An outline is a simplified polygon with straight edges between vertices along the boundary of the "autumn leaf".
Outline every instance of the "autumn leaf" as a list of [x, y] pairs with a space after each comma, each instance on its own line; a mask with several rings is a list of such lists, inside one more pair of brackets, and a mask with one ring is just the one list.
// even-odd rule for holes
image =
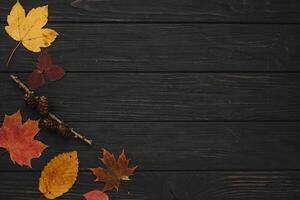
[[50, 46], [52, 42], [57, 38], [58, 33], [52, 29], [43, 28], [48, 21], [48, 5], [45, 6], [34, 8], [26, 15], [25, 11], [21, 4], [17, 1], [13, 7], [10, 13], [7, 17], [7, 21], [8, 25], [5, 28], [6, 32], [15, 40], [19, 42], [15, 48], [12, 52], [8, 60], [7, 65], [8, 65], [13, 55], [18, 47], [22, 43], [24, 47], [30, 51], [35, 52], [40, 52], [42, 47], [46, 47]]
[[27, 166], [31, 167], [31, 161], [33, 158], [37, 158], [41, 156], [41, 154], [47, 146], [38, 140], [34, 140], [34, 138], [39, 131], [40, 131], [39, 126], [39, 121], [32, 120], [28, 119], [23, 125], [22, 121], [22, 117], [20, 111], [18, 111], [11, 115], [5, 115], [3, 124], [0, 130], [0, 147], [5, 148], [9, 152], [11, 160], [15, 163], [15, 162], [21, 166]]
[[76, 180], [78, 175], [78, 162], [77, 151], [73, 151], [66, 153], [60, 154], [52, 159], [44, 168], [41, 174], [39, 181], [39, 190], [46, 198], [50, 199], [54, 199], [62, 195], [68, 191], [72, 187]]
[[84, 196], [86, 200], [109, 200], [109, 199], [108, 195], [103, 192], [99, 190], [95, 190], [91, 191], [83, 195]]
[[28, 82], [29, 87], [31, 90], [35, 90], [43, 86], [46, 82], [47, 81], [55, 81], [61, 79], [65, 74], [65, 73], [64, 69], [52, 63], [52, 60], [50, 54], [44, 51], [39, 57], [38, 62], [33, 72], [29, 75]]
[[106, 170], [100, 167], [96, 168], [92, 168], [90, 169], [96, 177], [97, 177], [95, 181], [98, 181], [106, 183], [105, 184], [103, 191], [106, 191], [111, 190], [115, 188], [117, 190], [119, 189], [120, 181], [123, 180], [130, 180], [129, 178], [134, 172], [137, 167], [137, 166], [132, 168], [128, 168], [129, 160], [127, 160], [125, 154], [124, 149], [122, 152], [119, 156], [118, 161], [116, 160], [114, 155], [107, 151], [107, 150], [103, 149], [103, 157], [101, 160], [104, 164], [106, 166]]

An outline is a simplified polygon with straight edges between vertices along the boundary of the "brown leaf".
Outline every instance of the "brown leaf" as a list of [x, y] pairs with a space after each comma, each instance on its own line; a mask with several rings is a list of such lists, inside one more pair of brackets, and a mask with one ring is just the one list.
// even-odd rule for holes
[[53, 81], [60, 80], [65, 74], [65, 73], [64, 69], [52, 63], [52, 60], [50, 54], [44, 51], [40, 55], [34, 71], [29, 75], [28, 82], [29, 88], [32, 90], [36, 90], [41, 87], [48, 81]]
[[5, 115], [4, 121], [2, 126], [0, 129], [0, 147], [4, 148], [9, 152], [11, 160], [17, 163], [21, 166], [25, 165], [31, 167], [31, 159], [40, 157], [42, 153], [47, 146], [38, 140], [34, 140], [35, 135], [40, 131], [38, 124], [40, 124], [38, 120], [36, 121], [28, 119], [23, 125], [22, 122], [22, 117], [20, 111], [18, 111], [14, 114], [10, 115]]
[[137, 167], [137, 166], [132, 168], [128, 168], [129, 160], [127, 160], [125, 154], [124, 149], [118, 159], [118, 161], [116, 160], [114, 155], [107, 151], [107, 150], [103, 149], [103, 157], [101, 160], [104, 164], [106, 166], [106, 170], [100, 167], [96, 168], [92, 168], [90, 169], [96, 177], [97, 177], [95, 181], [98, 181], [106, 183], [105, 184], [103, 191], [106, 191], [111, 190], [115, 188], [117, 190], [119, 189], [120, 181], [123, 180], [130, 180], [129, 177], [133, 174]]

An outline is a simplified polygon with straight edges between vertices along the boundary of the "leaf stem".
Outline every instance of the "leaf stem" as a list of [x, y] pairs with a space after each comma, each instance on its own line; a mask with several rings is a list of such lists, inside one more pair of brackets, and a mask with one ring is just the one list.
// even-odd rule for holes
[[20, 46], [21, 42], [21, 40], [12, 51], [10, 55], [6, 64], [7, 68], [9, 66], [10, 62], [18, 47]]

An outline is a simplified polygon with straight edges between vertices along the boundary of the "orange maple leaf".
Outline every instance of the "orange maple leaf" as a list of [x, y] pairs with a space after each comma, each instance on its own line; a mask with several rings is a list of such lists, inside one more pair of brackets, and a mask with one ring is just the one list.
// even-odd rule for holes
[[117, 190], [119, 189], [120, 181], [123, 180], [130, 180], [129, 176], [133, 175], [134, 171], [136, 170], [137, 166], [132, 168], [128, 168], [129, 160], [127, 160], [125, 154], [124, 149], [122, 152], [119, 156], [118, 161], [116, 160], [114, 155], [107, 151], [107, 150], [103, 149], [103, 159], [99, 159], [105, 164], [106, 168], [106, 169], [100, 168], [102, 167], [94, 168], [90, 168], [90, 169], [96, 177], [97, 177], [95, 181], [98, 181], [106, 183], [105, 184], [103, 191], [106, 191], [111, 190], [115, 188]]
[[11, 160], [17, 163], [21, 166], [25, 165], [31, 167], [31, 159], [40, 157], [44, 149], [48, 146], [39, 141], [34, 139], [35, 136], [40, 130], [38, 126], [40, 120], [32, 120], [28, 119], [23, 125], [22, 121], [22, 117], [20, 111], [18, 111], [11, 115], [5, 115], [4, 121], [2, 126], [0, 129], [0, 147], [5, 148], [9, 152]]

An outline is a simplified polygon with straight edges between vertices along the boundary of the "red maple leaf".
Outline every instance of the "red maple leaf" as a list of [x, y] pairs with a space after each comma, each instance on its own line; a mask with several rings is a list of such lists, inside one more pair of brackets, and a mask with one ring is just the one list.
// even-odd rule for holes
[[65, 73], [64, 69], [52, 63], [52, 60], [50, 54], [45, 51], [40, 55], [34, 71], [29, 75], [28, 82], [29, 88], [32, 90], [36, 90], [41, 87], [48, 81], [53, 81], [60, 80], [65, 74]]
[[103, 192], [99, 190], [95, 190], [91, 191], [83, 195], [84, 196], [86, 200], [109, 200], [109, 199], [108, 195]]
[[105, 184], [103, 191], [106, 191], [111, 190], [115, 188], [117, 190], [119, 189], [120, 181], [123, 180], [130, 180], [129, 176], [133, 175], [134, 172], [137, 167], [137, 166], [132, 168], [128, 168], [129, 160], [127, 160], [125, 154], [124, 149], [122, 152], [119, 156], [118, 161], [116, 160], [114, 155], [107, 151], [107, 150], [103, 149], [103, 157], [104, 158], [100, 159], [104, 164], [106, 166], [106, 170], [100, 167], [96, 168], [92, 168], [90, 169], [96, 177], [97, 177], [95, 181], [98, 181], [106, 183]]
[[11, 115], [5, 115], [4, 121], [0, 130], [0, 147], [5, 148], [9, 153], [12, 161], [17, 163], [21, 166], [25, 165], [31, 167], [31, 159], [40, 157], [43, 150], [48, 147], [38, 140], [34, 140], [35, 135], [40, 131], [39, 126], [38, 128], [39, 120], [32, 120], [28, 119], [23, 125], [22, 121], [22, 117], [20, 111], [18, 111]]

